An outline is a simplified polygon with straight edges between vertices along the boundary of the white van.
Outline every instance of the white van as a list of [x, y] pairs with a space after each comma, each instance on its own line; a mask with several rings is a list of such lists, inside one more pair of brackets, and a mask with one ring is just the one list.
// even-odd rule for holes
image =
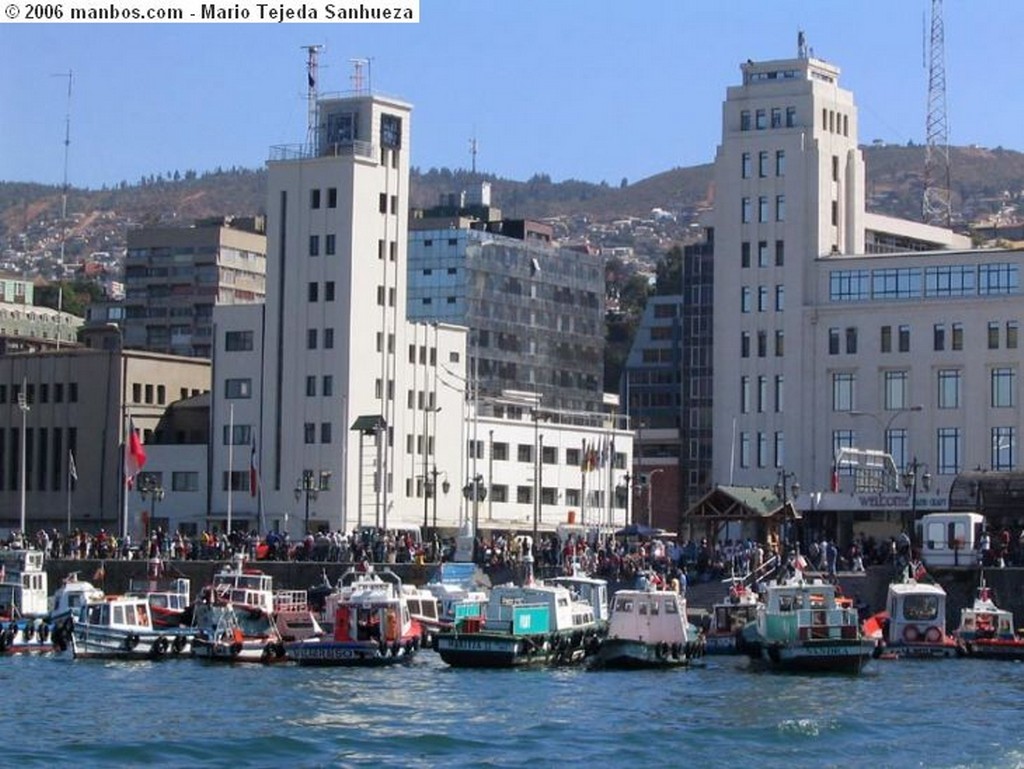
[[944, 512], [924, 515], [917, 524], [918, 539], [921, 543], [921, 556], [926, 565], [935, 567], [974, 566], [978, 563], [978, 544], [985, 525], [985, 519], [982, 514], [970, 512]]

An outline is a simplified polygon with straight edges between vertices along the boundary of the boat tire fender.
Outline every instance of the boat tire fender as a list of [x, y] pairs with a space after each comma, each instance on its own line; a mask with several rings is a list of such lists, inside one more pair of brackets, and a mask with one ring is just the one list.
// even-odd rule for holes
[[276, 659], [283, 659], [286, 655], [287, 651], [285, 646], [283, 642], [279, 642], [274, 645], [274, 651]]
[[661, 642], [658, 647], [658, 654], [659, 658], [664, 658], [668, 656], [669, 652], [669, 645], [665, 642]]
[[401, 649], [401, 644], [396, 640], [391, 646], [391, 657], [398, 657]]
[[162, 657], [167, 652], [168, 646], [168, 640], [163, 636], [159, 636], [153, 643], [151, 649], [151, 653], [154, 658]]
[[177, 635], [174, 640], [172, 644], [172, 648], [175, 654], [180, 654], [185, 646], [186, 640], [183, 635]]
[[232, 657], [237, 657], [241, 653], [242, 649], [242, 644], [239, 640], [230, 645], [230, 653]]
[[268, 643], [263, 649], [261, 653], [261, 661], [265, 663], [270, 661], [274, 656], [274, 651], [273, 644]]
[[680, 658], [681, 648], [679, 643], [673, 643], [671, 647], [671, 654], [673, 659], [677, 660]]
[[126, 637], [124, 641], [124, 648], [129, 651], [134, 650], [139, 642], [139, 636], [134, 633], [129, 633]]
[[903, 635], [903, 639], [908, 642], [916, 642], [920, 640], [921, 634], [916, 625], [908, 625], [904, 628]]
[[24, 627], [23, 632], [23, 639], [25, 643], [31, 641], [34, 636], [35, 629], [32, 622], [27, 622]]
[[926, 640], [933, 643], [936, 643], [942, 640], [942, 630], [937, 626], [929, 626], [924, 635]]
[[43, 643], [47, 643], [50, 637], [51, 630], [48, 624], [42, 623], [38, 629], [38, 636], [39, 640]]

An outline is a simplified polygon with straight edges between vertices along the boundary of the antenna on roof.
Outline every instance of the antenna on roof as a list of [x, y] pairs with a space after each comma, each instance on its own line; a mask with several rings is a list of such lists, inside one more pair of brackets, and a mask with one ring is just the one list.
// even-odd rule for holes
[[51, 76], [67, 78], [67, 103], [65, 119], [64, 156], [63, 164], [60, 249], [58, 272], [58, 295], [57, 318], [58, 327], [55, 345], [56, 349], [60, 350], [61, 332], [61, 319], [63, 299], [62, 281], [64, 277], [64, 272], [67, 219], [68, 175], [68, 164], [70, 140], [70, 115], [73, 75], [71, 69], [66, 73], [58, 73]]
[[[356, 93], [363, 93], [372, 90], [372, 81], [371, 58], [353, 58], [349, 60], [353, 66], [353, 72], [350, 78], [353, 88]], [[365, 85], [363, 71], [364, 66], [366, 68]]]
[[478, 143], [475, 135], [469, 139], [469, 149], [471, 156], [471, 169], [473, 174], [476, 175], [476, 157], [478, 153]]
[[322, 45], [301, 46], [307, 53], [307, 104], [308, 108], [307, 123], [307, 143], [311, 148], [315, 143], [317, 128], [317, 114], [319, 67], [319, 53], [326, 48]]

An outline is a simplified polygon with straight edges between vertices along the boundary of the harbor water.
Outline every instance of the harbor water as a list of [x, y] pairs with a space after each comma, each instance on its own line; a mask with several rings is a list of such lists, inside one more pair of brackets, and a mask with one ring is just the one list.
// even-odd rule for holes
[[0, 686], [3, 692], [3, 762], [5, 766], [244, 767], [522, 767], [526, 766], [735, 767], [929, 767], [1024, 767], [1024, 736], [1018, 719], [1024, 692], [1024, 664], [970, 660], [902, 661], [876, 660], [858, 677], [782, 675], [753, 670], [739, 657], [709, 658], [705, 667], [667, 672], [595, 672], [572, 668], [524, 670], [468, 670], [448, 668], [428, 650], [407, 666], [371, 669], [318, 669], [293, 666], [220, 666], [187, 659], [128, 663], [27, 656], [0, 658]]

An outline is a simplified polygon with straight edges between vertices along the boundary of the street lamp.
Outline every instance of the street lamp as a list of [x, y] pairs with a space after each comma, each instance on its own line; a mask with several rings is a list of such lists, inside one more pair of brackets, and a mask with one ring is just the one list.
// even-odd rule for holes
[[630, 518], [630, 500], [632, 489], [631, 483], [632, 479], [631, 475], [628, 471], [624, 474], [623, 481], [623, 485], [619, 488], [623, 490], [625, 499], [625, 522], [627, 525], [632, 522]]
[[903, 474], [903, 485], [911, 494], [910, 522], [904, 521], [904, 531], [911, 537], [910, 530], [916, 521], [917, 513], [917, 496], [919, 482], [924, 491], [929, 491], [931, 483], [931, 475], [928, 471], [927, 463], [919, 463], [915, 455], [912, 461], [906, 468]]
[[317, 499], [321, 491], [328, 491], [330, 487], [330, 471], [321, 470], [318, 478], [312, 469], [304, 469], [301, 477], [297, 480], [294, 492], [296, 502], [305, 497], [305, 534], [309, 534], [309, 504], [311, 499]]
[[777, 482], [774, 489], [776, 495], [782, 503], [784, 519], [784, 536], [787, 546], [790, 538], [790, 533], [788, 530], [788, 508], [791, 495], [794, 500], [799, 496], [801, 487], [797, 481], [795, 472], [788, 472], [783, 468], [779, 468], [777, 475]]
[[652, 523], [653, 501], [653, 479], [656, 474], [663, 472], [663, 468], [652, 469], [648, 474], [647, 495], [647, 524], [649, 529], [653, 527]]
[[882, 447], [885, 452], [891, 454], [891, 449], [889, 432], [896, 418], [905, 413], [912, 412], [921, 412], [925, 407], [919, 403], [911, 406], [894, 409], [888, 419], [884, 423], [879, 413], [867, 411], [853, 410], [848, 412], [850, 416], [856, 417], [860, 417], [864, 416], [869, 417], [876, 421], [882, 431], [881, 436]]
[[144, 503], [148, 498], [152, 500], [152, 507], [150, 511], [150, 516], [145, 531], [147, 538], [150, 532], [150, 524], [155, 518], [156, 507], [158, 502], [163, 500], [165, 495], [165, 491], [158, 481], [158, 477], [156, 473], [143, 473], [138, 488], [140, 496]]
[[430, 413], [437, 414], [443, 409], [439, 406], [435, 408], [423, 408], [423, 434], [422, 438], [423, 442], [423, 482], [424, 486], [423, 503], [423, 533], [425, 536], [428, 525], [428, 499], [433, 493], [436, 480], [436, 461], [434, 467], [433, 482], [428, 480], [428, 457], [435, 452], [430, 451], [430, 442], [428, 426], [428, 416]]
[[21, 415], [20, 456], [20, 530], [24, 547], [28, 546], [26, 530], [26, 419], [29, 408], [26, 391], [27, 383], [27, 378], [23, 378], [22, 385], [17, 397], [17, 402]]
[[435, 464], [431, 471], [431, 491], [433, 499], [433, 522], [432, 533], [436, 534], [437, 528], [437, 496], [436, 492], [438, 475], [444, 475], [445, 478], [442, 483], [441, 487], [444, 494], [446, 495], [450, 492], [451, 485], [447, 477], [447, 471], [438, 471]]

